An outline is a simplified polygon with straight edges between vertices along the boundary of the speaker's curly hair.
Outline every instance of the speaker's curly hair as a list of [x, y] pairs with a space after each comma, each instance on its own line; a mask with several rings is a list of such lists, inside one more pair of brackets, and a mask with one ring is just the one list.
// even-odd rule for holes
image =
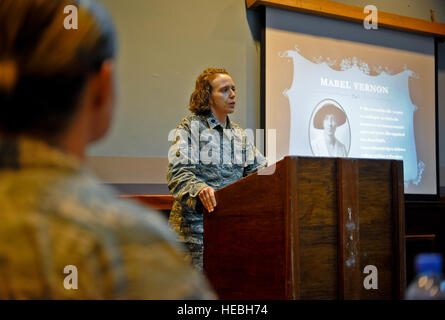
[[197, 115], [206, 115], [210, 113], [210, 109], [209, 102], [212, 91], [211, 81], [219, 74], [225, 74], [229, 75], [226, 69], [222, 68], [207, 68], [200, 74], [196, 80], [195, 90], [193, 92], [190, 97], [189, 110], [193, 113]]

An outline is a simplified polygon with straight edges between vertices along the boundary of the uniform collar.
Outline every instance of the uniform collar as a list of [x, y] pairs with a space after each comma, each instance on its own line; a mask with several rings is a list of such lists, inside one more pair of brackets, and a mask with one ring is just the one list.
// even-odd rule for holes
[[210, 115], [207, 118], [207, 122], [211, 130], [218, 126], [221, 126], [221, 128], [226, 129], [232, 129], [232, 127], [229, 116], [227, 116], [226, 121], [226, 126], [222, 125], [213, 113], [213, 112], [210, 111]]

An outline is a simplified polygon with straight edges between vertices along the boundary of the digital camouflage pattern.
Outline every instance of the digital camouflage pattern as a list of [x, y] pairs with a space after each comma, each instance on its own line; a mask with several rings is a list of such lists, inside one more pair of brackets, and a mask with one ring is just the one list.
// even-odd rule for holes
[[174, 141], [169, 151], [169, 160], [167, 176], [168, 187], [175, 199], [169, 220], [170, 227], [178, 234], [178, 241], [186, 244], [190, 253], [186, 255], [187, 260], [191, 261], [198, 270], [203, 271], [203, 217], [202, 213], [203, 207], [198, 196], [200, 191], [208, 186], [216, 190], [224, 187], [266, 166], [266, 160], [255, 147], [244, 130], [227, 117], [226, 128], [221, 124], [211, 112], [209, 116], [200, 116], [192, 114], [184, 118], [176, 128], [174, 136], [169, 138]]
[[[116, 193], [110, 188], [103, 185], [74, 158], [56, 148], [39, 141], [20, 138], [0, 141], [0, 299], [207, 299], [215, 297], [204, 278], [188, 264], [183, 262], [183, 253], [169, 230], [165, 219], [156, 212], [148, 210], [136, 203], [118, 199]], [[67, 264], [76, 266], [78, 273], [78, 290], [67, 290], [64, 285], [64, 268]]]

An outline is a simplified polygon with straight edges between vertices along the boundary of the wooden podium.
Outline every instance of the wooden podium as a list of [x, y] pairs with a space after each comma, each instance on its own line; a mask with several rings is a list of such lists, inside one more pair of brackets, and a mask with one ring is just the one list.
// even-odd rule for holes
[[[286, 157], [277, 163], [273, 174], [265, 175], [265, 171], [250, 175], [216, 192], [218, 205], [212, 213], [204, 212], [204, 271], [221, 299], [403, 299], [405, 284], [404, 196], [403, 185], [403, 165], [401, 161], [333, 158]], [[366, 266], [376, 266], [377, 282], [373, 281], [377, 288], [365, 288], [364, 282], [369, 283], [369, 274], [364, 272]]]

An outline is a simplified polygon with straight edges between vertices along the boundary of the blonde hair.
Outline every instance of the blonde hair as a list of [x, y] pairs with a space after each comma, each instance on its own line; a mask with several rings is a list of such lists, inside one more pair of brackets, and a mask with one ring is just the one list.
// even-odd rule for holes
[[230, 74], [223, 68], [207, 68], [200, 74], [196, 80], [195, 89], [191, 95], [190, 100], [189, 106], [189, 110], [195, 114], [200, 115], [205, 115], [209, 113], [210, 109], [209, 102], [212, 91], [211, 81], [219, 74]]
[[[93, 0], [88, 1], [74, 0], [1, 0], [0, 7], [0, 131], [19, 132], [37, 129], [47, 131], [61, 130], [76, 109], [78, 97], [88, 75], [99, 70], [102, 63], [115, 55], [115, 41], [114, 26], [103, 8]], [[67, 16], [63, 9], [70, 4], [77, 7], [78, 29], [66, 30], [63, 22]], [[28, 120], [23, 119], [24, 112]]]

